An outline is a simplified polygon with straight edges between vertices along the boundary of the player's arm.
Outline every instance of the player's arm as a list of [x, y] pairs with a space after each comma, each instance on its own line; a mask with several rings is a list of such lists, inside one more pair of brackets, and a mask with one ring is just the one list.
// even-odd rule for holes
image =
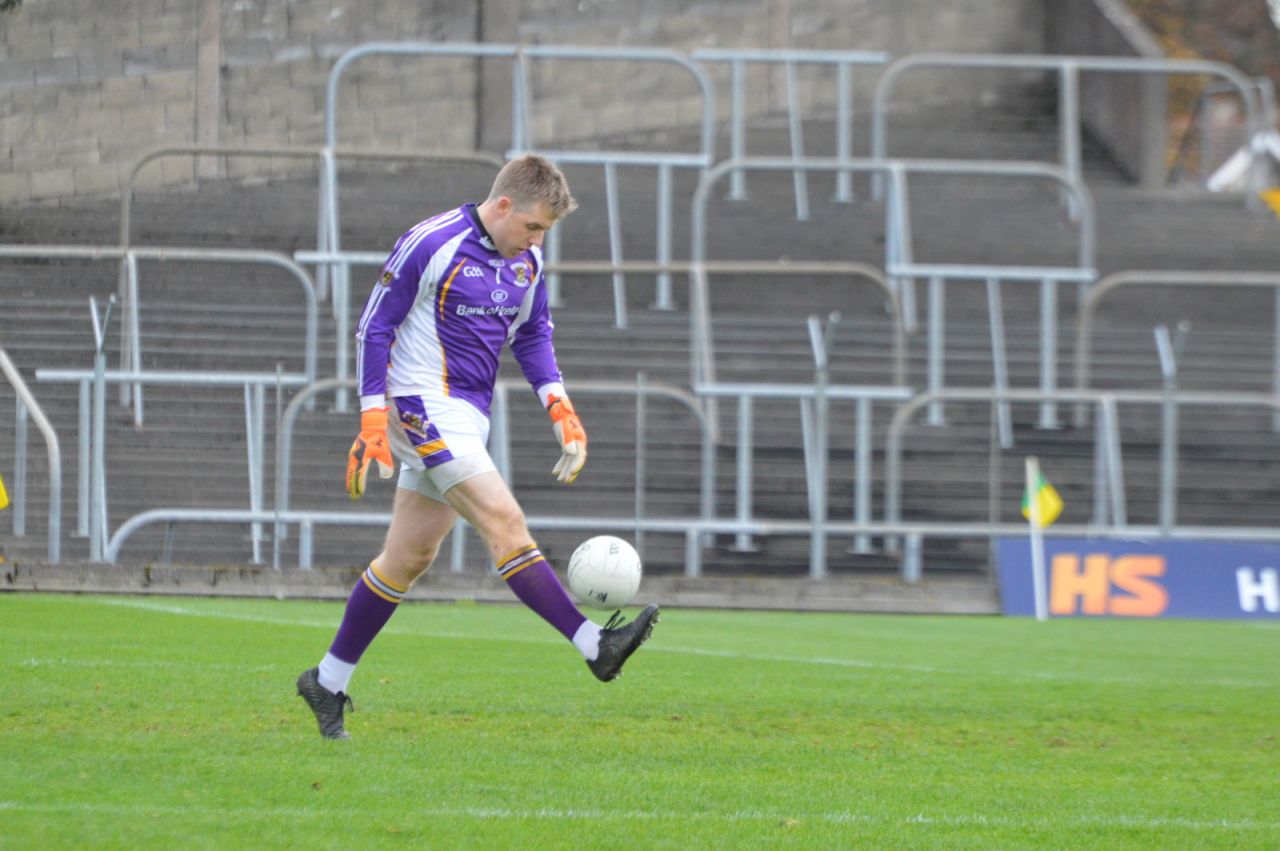
[[554, 433], [563, 453], [551, 471], [561, 483], [571, 484], [577, 477], [587, 460], [587, 435], [567, 393], [556, 360], [552, 340], [553, 326], [542, 287], [532, 294], [532, 302], [528, 317], [517, 329], [512, 338], [511, 348], [525, 376], [551, 419]]
[[376, 461], [381, 479], [390, 478], [394, 472], [394, 464], [387, 435], [388, 409], [386, 401], [387, 371], [391, 347], [394, 342], [397, 329], [412, 306], [417, 293], [417, 275], [406, 267], [398, 277], [386, 269], [367, 301], [356, 332], [356, 369], [361, 405], [361, 420], [358, 434], [349, 450], [346, 479], [347, 492], [353, 501], [363, 496], [369, 467]]

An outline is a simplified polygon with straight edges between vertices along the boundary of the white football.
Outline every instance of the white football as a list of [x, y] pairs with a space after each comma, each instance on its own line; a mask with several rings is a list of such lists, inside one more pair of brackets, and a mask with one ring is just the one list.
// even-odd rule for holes
[[637, 594], [642, 576], [642, 565], [639, 555], [629, 542], [617, 537], [602, 535], [588, 539], [578, 546], [570, 557], [567, 569], [568, 587], [582, 604], [599, 609], [617, 609], [627, 606]]

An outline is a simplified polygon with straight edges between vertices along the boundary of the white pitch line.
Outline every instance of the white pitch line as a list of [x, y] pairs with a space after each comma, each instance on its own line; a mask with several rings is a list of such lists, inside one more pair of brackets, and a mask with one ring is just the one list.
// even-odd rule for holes
[[125, 668], [137, 668], [149, 670], [163, 669], [186, 670], [197, 669], [226, 670], [240, 672], [279, 670], [280, 666], [268, 665], [247, 665], [235, 663], [194, 662], [186, 660], [169, 662], [154, 660], [125, 661], [108, 659], [94, 659], [38, 658], [32, 657], [20, 659], [2, 659], [0, 663], [22, 668], [56, 667], [83, 668], [87, 669], [112, 667]]
[[[991, 671], [958, 669], [854, 659], [773, 654], [753, 654], [710, 648], [678, 647], [650, 644], [645, 649], [646, 654], [654, 652], [713, 657], [756, 662], [815, 665], [855, 669], [895, 671], [965, 677], [998, 677], [1047, 681], [1090, 682], [1103, 684], [1196, 685], [1215, 687], [1276, 689], [1277, 682], [1223, 678], [1192, 681], [1181, 679], [1143, 679], [1128, 675], [1113, 676], [1057, 671]], [[277, 626], [296, 626], [335, 630], [338, 622], [281, 618], [202, 609], [133, 598], [75, 598], [90, 603], [140, 609], [170, 614], [258, 623]], [[471, 640], [481, 637], [474, 634], [436, 630], [420, 630], [402, 627], [391, 623], [382, 631], [387, 634], [455, 640]], [[484, 636], [486, 641], [499, 640], [518, 643], [545, 645], [562, 643], [554, 638], [530, 638], [506, 636]]]
[[[1127, 829], [1221, 831], [1280, 830], [1280, 822], [1249, 819], [1219, 819], [1207, 820], [1126, 815], [1108, 816], [1072, 816], [1061, 819], [1035, 818], [1026, 819], [978, 814], [932, 815], [925, 813], [903, 816], [878, 813], [836, 812], [773, 812], [754, 810], [684, 813], [666, 809], [660, 811], [544, 808], [523, 809], [463, 806], [459, 807], [414, 807], [414, 816], [433, 818], [467, 818], [503, 820], [599, 821], [605, 819], [629, 821], [695, 821], [803, 823], [809, 821], [837, 824], [869, 824], [959, 827], [1057, 827], [1064, 824], [1108, 828]], [[92, 813], [113, 816], [205, 816], [236, 820], [251, 819], [313, 817], [316, 811], [314, 807], [207, 807], [190, 804], [171, 806], [153, 804], [37, 803], [0, 800], [0, 811], [67, 814]]]

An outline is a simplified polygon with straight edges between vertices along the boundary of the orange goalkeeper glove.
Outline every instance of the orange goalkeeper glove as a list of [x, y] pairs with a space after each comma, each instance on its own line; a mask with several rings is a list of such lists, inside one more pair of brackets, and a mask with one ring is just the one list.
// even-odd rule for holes
[[360, 431], [349, 451], [346, 482], [348, 494], [353, 501], [363, 496], [368, 469], [375, 460], [379, 467], [379, 474], [382, 479], [390, 478], [394, 471], [393, 462], [387, 435], [388, 408], [382, 407], [362, 411]]
[[552, 471], [559, 481], [566, 484], [572, 484], [585, 464], [587, 457], [587, 435], [568, 397], [550, 395], [547, 410], [552, 421], [555, 435], [562, 448], [562, 455]]

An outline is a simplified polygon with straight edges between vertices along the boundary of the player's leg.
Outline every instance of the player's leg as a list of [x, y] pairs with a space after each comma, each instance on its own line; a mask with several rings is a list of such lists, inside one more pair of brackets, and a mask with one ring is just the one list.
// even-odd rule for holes
[[598, 627], [591, 628], [589, 619], [578, 610], [533, 540], [527, 528], [523, 512], [500, 475], [494, 471], [487, 471], [460, 482], [444, 493], [450, 505], [471, 523], [485, 542], [498, 572], [517, 597], [586, 653], [594, 654]]
[[595, 675], [604, 682], [617, 677], [625, 660], [648, 638], [658, 618], [657, 606], [649, 606], [630, 624], [616, 626], [612, 621], [603, 628], [589, 620], [574, 604], [529, 533], [523, 512], [506, 484], [496, 471], [488, 471], [460, 481], [445, 492], [445, 498], [482, 535], [500, 575], [521, 601], [559, 631], [577, 647]]
[[391, 522], [382, 551], [363, 573], [349, 596], [342, 621], [328, 651], [317, 667], [303, 672], [297, 680], [298, 691], [306, 700], [316, 717], [323, 735], [329, 738], [346, 738], [342, 712], [350, 703], [346, 690], [359, 660], [394, 612], [415, 579], [428, 569], [458, 515], [437, 496], [433, 499], [415, 490], [413, 476], [408, 483], [402, 473], [402, 486], [397, 488]]
[[395, 496], [392, 517], [382, 552], [366, 568], [349, 596], [343, 619], [328, 653], [319, 666], [319, 683], [332, 692], [345, 692], [355, 667], [364, 652], [388, 621], [413, 583], [433, 562], [441, 542], [453, 526], [457, 514], [449, 506], [407, 487], [397, 487]]

